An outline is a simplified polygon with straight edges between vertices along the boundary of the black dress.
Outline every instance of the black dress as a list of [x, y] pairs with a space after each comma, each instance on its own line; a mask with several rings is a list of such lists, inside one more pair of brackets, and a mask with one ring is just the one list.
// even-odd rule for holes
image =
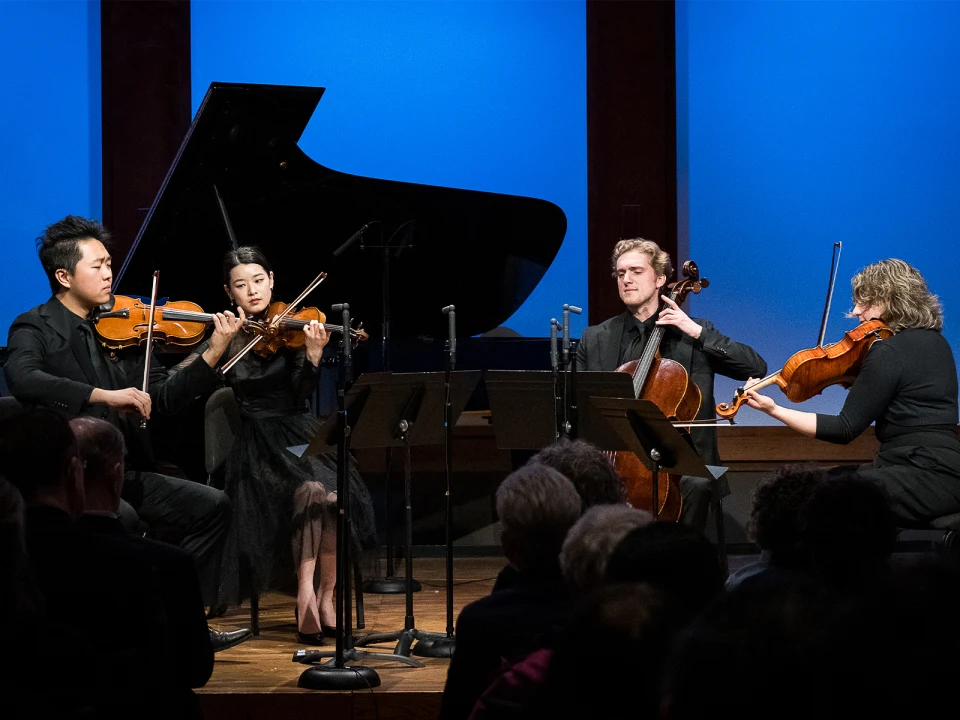
[[[241, 562], [250, 584], [258, 592], [288, 584], [295, 576], [297, 566], [304, 560], [318, 557], [322, 523], [336, 523], [335, 506], [327, 502], [328, 494], [336, 492], [336, 453], [298, 457], [286, 448], [310, 443], [321, 424], [309, 410], [308, 400], [318, 383], [320, 370], [307, 361], [305, 352], [284, 348], [266, 359], [250, 351], [225, 375], [225, 383], [235, 391], [243, 422], [225, 466], [225, 491], [233, 502], [233, 519], [225, 547], [220, 574], [219, 603], [240, 604], [250, 587], [240, 579]], [[354, 554], [368, 552], [377, 546], [371, 497], [351, 455], [349, 468], [351, 524]], [[233, 341], [221, 361], [229, 360], [249, 339], [241, 333]], [[205, 342], [185, 363], [203, 353], [207, 346]]]

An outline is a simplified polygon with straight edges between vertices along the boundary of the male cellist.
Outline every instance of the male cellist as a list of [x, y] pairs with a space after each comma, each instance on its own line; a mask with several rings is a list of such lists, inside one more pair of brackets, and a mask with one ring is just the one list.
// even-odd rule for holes
[[[663, 326], [665, 331], [660, 347], [661, 356], [681, 363], [702, 393], [702, 401], [697, 419], [714, 418], [714, 373], [740, 380], [766, 375], [767, 366], [762, 357], [751, 348], [722, 335], [708, 320], [690, 317], [664, 294], [663, 288], [673, 271], [669, 255], [654, 242], [639, 238], [618, 241], [613, 252], [612, 263], [620, 297], [625, 306], [625, 312], [584, 331], [577, 349], [577, 371], [612, 371], [627, 362], [640, 358], [655, 326]], [[704, 532], [712, 493], [711, 480], [684, 476], [679, 483], [683, 504], [680, 522]], [[720, 465], [715, 428], [693, 428], [691, 435], [695, 448], [706, 465]], [[722, 497], [729, 492], [724, 478], [718, 489]]]

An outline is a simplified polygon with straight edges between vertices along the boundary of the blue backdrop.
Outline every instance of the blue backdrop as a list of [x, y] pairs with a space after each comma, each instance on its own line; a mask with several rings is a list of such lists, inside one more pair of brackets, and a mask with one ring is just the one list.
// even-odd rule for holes
[[0, 345], [5, 345], [8, 326], [18, 314], [46, 300], [51, 292], [36, 255], [35, 240], [46, 225], [68, 214], [99, 217], [101, 213], [100, 30], [99, 3], [39, 0], [31, 2], [0, 2], [0, 67], [4, 68], [0, 86], [4, 105], [0, 117], [0, 238], [3, 244], [3, 266], [0, 285]]
[[[758, 349], [774, 371], [795, 351], [816, 345], [834, 240], [844, 244], [827, 341], [836, 341], [857, 322], [843, 317], [851, 307], [849, 278], [862, 266], [886, 257], [899, 257], [919, 268], [945, 307], [945, 334], [956, 353], [960, 345], [960, 290], [956, 281], [960, 267], [955, 247], [960, 228], [960, 51], [955, 32], [960, 25], [960, 4], [897, 2], [714, 2], [694, 0], [677, 4], [679, 193], [682, 230], [689, 232], [690, 253], [712, 285], [692, 302], [694, 312], [712, 319], [721, 331]], [[846, 393], [833, 387], [820, 398], [797, 407], [824, 412], [837, 412]], [[739, 383], [717, 379], [717, 400], [725, 400]], [[767, 422], [765, 415], [744, 409], [742, 422]], [[769, 391], [780, 402], [788, 403], [779, 390]]]
[[[192, 71], [194, 111], [212, 81], [324, 86], [327, 90], [299, 144], [312, 159], [338, 171], [371, 177], [535, 197], [555, 202], [567, 215], [568, 232], [558, 257], [528, 301], [505, 325], [524, 335], [548, 335], [550, 317], [559, 317], [563, 302], [586, 307], [586, 31], [584, 2], [288, 2], [192, 0]], [[585, 325], [586, 313], [571, 322], [572, 334], [577, 337]], [[372, 287], [379, 292], [379, 277], [372, 276]]]

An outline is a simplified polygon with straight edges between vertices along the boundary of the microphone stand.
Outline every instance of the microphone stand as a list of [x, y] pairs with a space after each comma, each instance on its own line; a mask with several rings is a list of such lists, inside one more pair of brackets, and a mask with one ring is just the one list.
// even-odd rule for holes
[[444, 436], [446, 493], [445, 502], [446, 564], [446, 634], [432, 633], [418, 641], [413, 650], [413, 654], [424, 657], [452, 657], [456, 646], [456, 639], [454, 635], [453, 593], [453, 550], [452, 527], [453, 513], [451, 480], [452, 458], [452, 411], [450, 389], [450, 377], [456, 365], [456, 334], [455, 305], [443, 307], [442, 311], [448, 318], [448, 339], [446, 343], [446, 352], [447, 358], [444, 383]]
[[550, 361], [552, 372], [554, 395], [554, 428], [555, 442], [559, 441], [561, 436], [560, 415], [561, 417], [560, 406], [561, 400], [558, 381], [559, 377], [558, 336], [558, 328], [559, 324], [555, 317], [550, 319]]
[[[350, 379], [351, 365], [351, 339], [348, 333], [343, 333], [337, 383], [337, 411], [338, 417], [337, 442], [337, 521], [336, 648], [334, 652], [325, 651], [299, 650], [294, 655], [294, 662], [310, 663], [317, 659], [333, 656], [327, 663], [306, 669], [298, 678], [298, 687], [323, 690], [357, 690], [381, 685], [380, 677], [372, 667], [359, 665], [346, 665], [347, 660], [358, 661], [366, 657], [397, 661], [416, 667], [422, 664], [408, 658], [392, 654], [374, 653], [356, 649], [353, 644], [351, 594], [352, 564], [351, 566], [349, 497], [350, 491], [348, 449], [351, 429], [346, 408], [346, 386]], [[332, 305], [331, 312], [342, 312], [343, 327], [348, 329], [350, 320], [349, 304]]]
[[[564, 304], [562, 318], [562, 357], [564, 381], [564, 411], [563, 434], [568, 438], [574, 437], [575, 409], [572, 397], [575, 392], [575, 377], [570, 377], [575, 371], [575, 353], [571, 355], [570, 326], [570, 313], [581, 314], [583, 310], [576, 306]], [[571, 358], [573, 362], [573, 368], [571, 371]]]
[[[406, 592], [407, 584], [404, 578], [395, 577], [394, 536], [392, 524], [391, 499], [392, 449], [388, 447], [385, 451], [384, 514], [386, 549], [386, 576], [381, 578], [367, 578], [363, 584], [364, 592], [379, 594], [397, 594]], [[381, 371], [386, 372], [390, 371], [390, 272], [393, 248], [391, 244], [392, 238], [387, 243], [378, 245], [365, 245], [361, 230], [360, 243], [360, 250], [382, 250], [382, 278]], [[413, 593], [421, 590], [421, 584], [414, 578], [412, 584]], [[404, 242], [396, 250], [397, 258], [404, 247], [413, 247]], [[373, 223], [368, 223], [365, 228]]]

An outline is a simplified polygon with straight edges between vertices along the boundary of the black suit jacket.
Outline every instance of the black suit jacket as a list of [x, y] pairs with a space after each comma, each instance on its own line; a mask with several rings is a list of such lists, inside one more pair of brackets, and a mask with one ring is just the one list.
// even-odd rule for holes
[[[203, 685], [212, 673], [213, 656], [192, 558], [180, 550], [128, 536], [110, 526], [115, 520], [98, 518], [86, 523], [98, 529], [94, 532], [56, 508], [33, 507], [27, 510], [25, 527], [30, 566], [46, 605], [44, 628], [48, 634], [50, 651], [60, 652], [62, 643], [71, 647], [70, 672], [52, 684], [64, 692], [78, 694], [98, 706], [114, 704], [120, 698], [142, 702], [168, 699], [176, 708], [193, 696], [189, 688]], [[34, 680], [48, 684], [49, 679], [38, 673]]]
[[[9, 357], [3, 368], [9, 390], [21, 403], [52, 408], [69, 418], [86, 415], [108, 419], [116, 423], [124, 433], [127, 444], [129, 467], [138, 470], [153, 470], [154, 464], [147, 430], [140, 428], [138, 422], [119, 418], [104, 405], [91, 405], [88, 400], [93, 389], [99, 385], [88, 347], [77, 327], [80, 319], [53, 296], [45, 303], [22, 314], [13, 321], [8, 334]], [[217, 374], [204, 362], [195, 362], [172, 375], [155, 357], [151, 360], [150, 391], [154, 410], [164, 414], [173, 414], [184, 408], [196, 397], [212, 391], [217, 386]], [[119, 388], [141, 387], [146, 353], [143, 348], [131, 348], [114, 353], [102, 349], [103, 356]]]
[[500, 672], [504, 661], [511, 662], [543, 647], [551, 647], [568, 619], [570, 611], [569, 593], [557, 565], [537, 575], [517, 573], [510, 587], [493, 593], [464, 607], [456, 622], [456, 648], [450, 664], [442, 698], [440, 720], [466, 720], [475, 703]]
[[[765, 377], [768, 365], [756, 351], [721, 334], [707, 319], [692, 318], [703, 328], [700, 338], [694, 339], [671, 326], [666, 327], [660, 349], [662, 357], [677, 361], [687, 370], [692, 380], [701, 389], [702, 399], [697, 419], [715, 418], [714, 375], [718, 374], [740, 380]], [[586, 328], [577, 347], [577, 371], [612, 371], [617, 368], [623, 332], [628, 328], [629, 314], [623, 313], [595, 326]], [[698, 428], [691, 431], [692, 441], [705, 464], [720, 465], [715, 428]]]
[[104, 516], [84, 515], [75, 523], [78, 529], [101, 536], [125, 557], [148, 568], [157, 586], [156, 590], [167, 619], [167, 635], [176, 670], [174, 681], [180, 687], [201, 688], [208, 680], [213, 670], [214, 658], [195, 562], [190, 554], [176, 547], [136, 536], [126, 532], [118, 519]]

